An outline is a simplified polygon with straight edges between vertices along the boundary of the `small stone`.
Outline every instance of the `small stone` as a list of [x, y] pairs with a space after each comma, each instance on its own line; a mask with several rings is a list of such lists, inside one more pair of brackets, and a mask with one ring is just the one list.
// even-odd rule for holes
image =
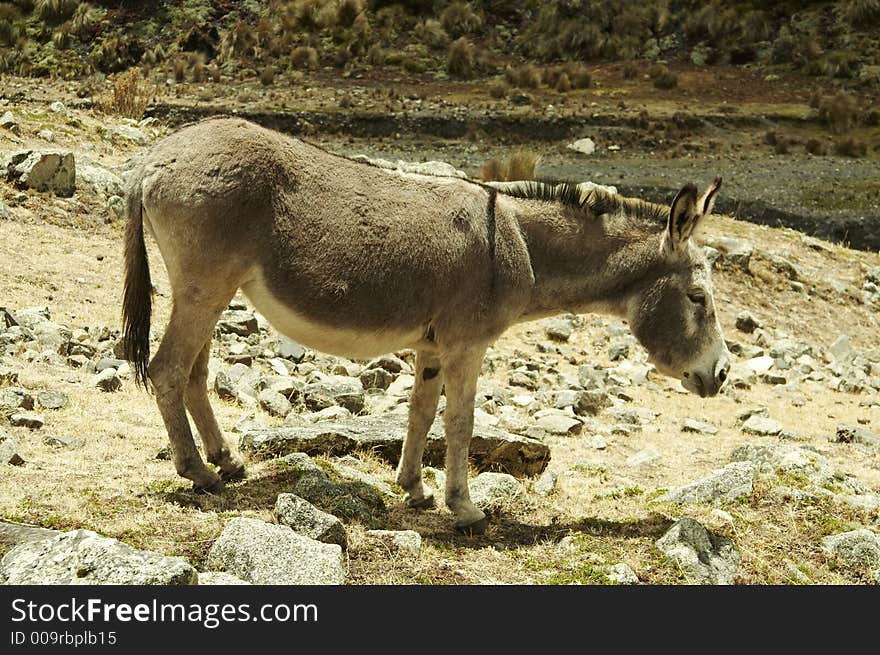
[[735, 328], [745, 333], [753, 333], [761, 324], [747, 311], [743, 311], [738, 314], [736, 318], [735, 324]]
[[276, 525], [249, 518], [237, 517], [230, 520], [210, 550], [208, 557], [209, 566], [229, 573], [254, 584], [294, 585], [343, 584], [345, 576], [342, 560], [342, 548], [336, 544], [326, 544], [298, 534], [286, 525]]
[[655, 463], [661, 459], [660, 453], [655, 449], [651, 448], [647, 448], [627, 458], [626, 463], [628, 467], [633, 468]]
[[867, 529], [859, 529], [828, 536], [822, 539], [822, 550], [846, 565], [862, 568], [875, 568], [880, 566], [880, 536]]
[[590, 138], [583, 138], [565, 146], [570, 150], [586, 155], [590, 155], [594, 153], [596, 148], [595, 142]]
[[12, 411], [18, 409], [29, 410], [34, 409], [34, 397], [23, 388], [19, 387], [8, 387], [6, 388], [0, 388], [0, 410]]
[[741, 427], [742, 431], [751, 434], [762, 436], [772, 436], [779, 435], [783, 430], [783, 426], [779, 422], [762, 416], [752, 415], [745, 421]]
[[71, 437], [55, 435], [47, 435], [43, 437], [43, 443], [53, 447], [73, 449], [81, 447], [85, 444], [85, 439], [82, 437]]
[[630, 344], [628, 340], [618, 340], [612, 342], [609, 346], [609, 360], [614, 361], [624, 360], [629, 357], [630, 349]]
[[306, 350], [301, 345], [286, 337], [282, 337], [275, 349], [276, 354], [280, 357], [298, 363], [304, 359]]
[[500, 508], [520, 498], [525, 493], [522, 485], [512, 476], [506, 473], [484, 472], [475, 477], [470, 483], [469, 488], [472, 502], [481, 510]]
[[620, 585], [635, 585], [639, 584], [639, 579], [630, 566], [625, 563], [620, 563], [609, 566], [606, 577], [613, 582]]
[[283, 418], [291, 412], [292, 408], [290, 401], [283, 395], [276, 391], [265, 389], [259, 393], [258, 400], [261, 408], [271, 415]]
[[102, 391], [107, 392], [114, 392], [119, 390], [122, 385], [121, 381], [117, 374], [117, 370], [113, 368], [106, 368], [99, 373], [93, 380], [93, 385]]
[[745, 365], [758, 376], [762, 375], [768, 372], [774, 365], [774, 358], [767, 356], [760, 356], [746, 360]]
[[740, 559], [739, 554], [731, 541], [713, 534], [698, 522], [690, 518], [683, 518], [676, 522], [656, 543], [658, 549], [679, 566], [688, 582], [694, 584], [712, 584], [727, 585], [734, 584], [739, 567]]
[[554, 341], [561, 342], [567, 342], [570, 338], [573, 332], [571, 321], [565, 320], [556, 320], [549, 323], [545, 328], [545, 332], [548, 338]]
[[367, 530], [366, 535], [370, 538], [380, 540], [387, 543], [390, 542], [393, 546], [402, 551], [414, 554], [418, 554], [421, 549], [422, 540], [420, 534], [412, 530]]
[[513, 370], [508, 375], [508, 383], [510, 386], [521, 387], [531, 391], [537, 390], [538, 386], [536, 376], [533, 372], [525, 370]]
[[386, 390], [394, 380], [394, 374], [382, 368], [371, 368], [362, 372], [359, 377], [364, 389], [375, 389]]
[[259, 334], [259, 329], [257, 319], [253, 312], [246, 310], [226, 310], [221, 315], [220, 319], [217, 324], [217, 327], [221, 333], [235, 334], [239, 336], [246, 337], [252, 334]]
[[866, 446], [875, 447], [880, 446], [880, 437], [867, 429], [858, 426], [844, 425], [838, 425], [836, 431], [836, 436], [833, 440], [839, 443], [859, 443]]
[[14, 439], [7, 437], [4, 438], [0, 437], [0, 464], [7, 464], [17, 466], [24, 464], [24, 460], [18, 452], [18, 446]]
[[681, 430], [684, 432], [689, 432], [713, 435], [718, 433], [718, 429], [712, 425], [690, 418], [686, 418], [683, 423]]
[[852, 359], [855, 355], [849, 336], [845, 335], [840, 335], [828, 349], [827, 352], [831, 360], [837, 362], [844, 363]]
[[576, 392], [573, 408], [574, 412], [579, 415], [597, 415], [604, 409], [610, 406], [612, 402], [607, 391], [603, 389], [590, 389]]
[[606, 439], [601, 435], [594, 435], [590, 440], [590, 445], [595, 449], [600, 450], [604, 450], [608, 446]]
[[17, 413], [11, 415], [9, 418], [10, 424], [15, 427], [26, 427], [30, 429], [39, 429], [43, 427], [44, 423], [43, 417], [38, 414], [32, 413]]
[[69, 399], [67, 395], [59, 391], [47, 390], [37, 392], [36, 399], [38, 404], [45, 409], [60, 409], [67, 405]]
[[200, 572], [198, 575], [198, 585], [203, 586], [247, 585], [252, 584], [230, 574], [223, 572], [213, 572]]
[[337, 544], [344, 549], [347, 547], [347, 537], [345, 529], [340, 520], [336, 517], [319, 509], [306, 500], [290, 493], [282, 493], [276, 498], [275, 512], [279, 522], [290, 527], [297, 533], [322, 542]]
[[557, 483], [558, 477], [556, 473], [551, 471], [544, 471], [533, 486], [533, 491], [537, 494], [543, 496], [547, 496], [555, 490]]
[[548, 414], [538, 419], [537, 424], [541, 429], [550, 434], [565, 436], [573, 436], [580, 433], [583, 425], [579, 420], [561, 414]]

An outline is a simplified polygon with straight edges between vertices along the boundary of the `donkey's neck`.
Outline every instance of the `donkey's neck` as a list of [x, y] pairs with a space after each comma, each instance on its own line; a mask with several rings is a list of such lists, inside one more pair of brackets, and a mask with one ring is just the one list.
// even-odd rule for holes
[[517, 208], [517, 217], [528, 248], [535, 280], [530, 302], [521, 319], [528, 320], [565, 311], [580, 313], [593, 311], [624, 317], [628, 300], [641, 282], [655, 272], [661, 261], [660, 235], [641, 225], [627, 222], [622, 218], [604, 219], [587, 215], [573, 208], [546, 203], [520, 202]]

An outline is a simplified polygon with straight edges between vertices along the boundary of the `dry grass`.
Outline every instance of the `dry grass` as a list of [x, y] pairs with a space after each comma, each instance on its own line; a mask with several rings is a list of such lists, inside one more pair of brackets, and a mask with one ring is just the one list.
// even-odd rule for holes
[[112, 95], [100, 103], [101, 108], [106, 112], [129, 118], [139, 120], [143, 117], [145, 110], [155, 95], [155, 91], [150, 84], [142, 80], [139, 69], [133, 68], [126, 72], [118, 75], [112, 80]]
[[481, 168], [481, 180], [486, 181], [507, 181], [532, 180], [536, 178], [535, 170], [540, 158], [539, 154], [526, 150], [519, 149], [511, 153], [506, 161], [494, 158], [484, 162]]
[[476, 73], [476, 69], [475, 50], [473, 44], [465, 37], [461, 37], [451, 44], [448, 55], [446, 68], [450, 75], [464, 79], [469, 79], [474, 77]]

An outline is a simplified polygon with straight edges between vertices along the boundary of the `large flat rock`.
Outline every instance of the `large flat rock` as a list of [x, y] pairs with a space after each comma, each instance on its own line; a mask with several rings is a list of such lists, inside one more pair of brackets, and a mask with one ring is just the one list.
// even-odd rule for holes
[[76, 530], [39, 541], [26, 541], [13, 548], [0, 561], [0, 584], [41, 585], [86, 585], [90, 584], [139, 585], [188, 585], [197, 583], [197, 571], [183, 558], [165, 556], [155, 552], [139, 550], [118, 541], [87, 530]]
[[[398, 462], [407, 429], [406, 416], [391, 415], [357, 417], [344, 421], [324, 422], [310, 426], [256, 429], [245, 432], [240, 439], [240, 449], [259, 457], [279, 457], [294, 452], [340, 456], [358, 449], [369, 449], [391, 463]], [[549, 446], [538, 440], [514, 434], [489, 426], [475, 426], [470, 446], [470, 458], [479, 471], [492, 470], [503, 471], [515, 476], [531, 476], [539, 474], [546, 468], [550, 458]], [[432, 466], [443, 465], [446, 447], [442, 422], [437, 420], [429, 433], [425, 456], [425, 463]]]

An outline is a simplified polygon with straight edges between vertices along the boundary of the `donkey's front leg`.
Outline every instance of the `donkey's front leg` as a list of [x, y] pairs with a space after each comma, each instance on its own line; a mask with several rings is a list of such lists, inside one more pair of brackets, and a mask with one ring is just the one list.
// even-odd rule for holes
[[442, 372], [439, 358], [417, 351], [416, 360], [415, 382], [410, 396], [408, 429], [397, 471], [397, 482], [406, 492], [405, 502], [407, 506], [419, 509], [428, 509], [434, 506], [433, 493], [424, 486], [422, 479], [422, 460], [428, 432], [435, 418], [442, 384]]
[[444, 360], [443, 367], [447, 401], [444, 418], [447, 443], [445, 500], [447, 505], [455, 514], [455, 526], [459, 531], [472, 534], [483, 534], [489, 524], [483, 512], [476, 507], [470, 499], [468, 485], [468, 449], [473, 430], [475, 393], [485, 348], [471, 349]]

